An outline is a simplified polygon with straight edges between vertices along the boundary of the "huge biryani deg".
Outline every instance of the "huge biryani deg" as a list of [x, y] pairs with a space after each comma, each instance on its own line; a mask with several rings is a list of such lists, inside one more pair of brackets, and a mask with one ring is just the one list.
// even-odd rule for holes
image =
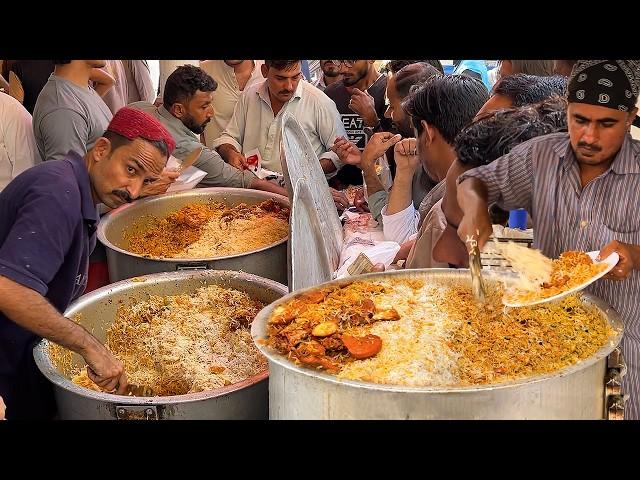
[[141, 219], [123, 233], [123, 237], [128, 243], [128, 251], [148, 257], [163, 258], [207, 258], [248, 252], [277, 242], [287, 237], [289, 210], [271, 199], [256, 205], [249, 205], [242, 203], [231, 208], [221, 202], [197, 203], [189, 204], [161, 219], [153, 218], [149, 226], [147, 218]]
[[469, 279], [450, 279], [429, 283], [416, 279], [385, 279], [366, 281], [356, 281], [342, 287], [335, 285], [309, 291], [275, 308], [267, 324], [267, 345], [284, 354], [292, 361], [303, 366], [323, 370], [336, 375], [340, 378], [385, 384], [421, 387], [457, 387], [499, 383], [552, 372], [588, 358], [601, 348], [613, 332], [606, 319], [597, 309], [588, 305], [575, 296], [567, 297], [564, 301], [532, 307], [507, 309], [501, 304], [502, 287], [499, 282], [487, 281], [487, 299], [485, 303], [475, 303]]
[[[147, 386], [157, 395], [164, 396], [194, 393], [210, 390], [239, 382], [265, 371], [267, 367], [266, 360], [256, 348], [251, 338], [249, 327], [258, 312], [265, 305], [252, 299], [244, 292], [215, 285], [200, 287], [195, 293], [169, 296], [150, 295], [148, 300], [128, 306], [121, 306], [112, 325], [107, 330], [106, 347], [123, 362], [129, 383]], [[65, 371], [75, 383], [96, 390], [100, 390], [87, 376], [85, 368], [74, 372]], [[51, 343], [50, 355], [64, 369], [64, 360], [58, 350], [62, 348]]]

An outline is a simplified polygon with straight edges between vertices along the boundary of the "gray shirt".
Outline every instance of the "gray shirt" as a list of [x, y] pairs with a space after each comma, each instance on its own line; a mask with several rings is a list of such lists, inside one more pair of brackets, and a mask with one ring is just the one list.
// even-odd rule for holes
[[[534, 246], [550, 257], [557, 258], [560, 253], [569, 250], [596, 251], [613, 240], [636, 246], [640, 244], [640, 142], [627, 135], [610, 168], [582, 188], [579, 167], [571, 146], [568, 133], [556, 133], [532, 139], [515, 147], [506, 155], [489, 164], [469, 171], [460, 176], [458, 182], [470, 176], [482, 179], [487, 186], [490, 203], [497, 202], [500, 207], [509, 210], [524, 207], [532, 216], [534, 227]], [[626, 281], [598, 280], [586, 290], [609, 303], [622, 317], [625, 329], [622, 345], [629, 373], [623, 378], [623, 390], [632, 395], [626, 404], [625, 418], [640, 419], [640, 271], [634, 270]]]
[[183, 124], [181, 120], [175, 117], [162, 106], [156, 108], [153, 104], [146, 102], [136, 102], [128, 106], [147, 112], [159, 120], [168, 130], [177, 144], [172, 156], [182, 160], [198, 147], [204, 149], [194, 164], [195, 167], [207, 172], [207, 176], [198, 185], [202, 187], [211, 187], [215, 186], [226, 187], [248, 188], [251, 181], [256, 178], [254, 174], [247, 170], [243, 172], [225, 162], [215, 150], [204, 146], [196, 135]]
[[39, 95], [33, 112], [33, 127], [35, 139], [42, 160], [63, 159], [71, 149], [82, 156], [86, 153], [105, 132], [112, 117], [112, 113], [97, 93], [90, 87], [81, 87], [63, 78], [52, 74]]

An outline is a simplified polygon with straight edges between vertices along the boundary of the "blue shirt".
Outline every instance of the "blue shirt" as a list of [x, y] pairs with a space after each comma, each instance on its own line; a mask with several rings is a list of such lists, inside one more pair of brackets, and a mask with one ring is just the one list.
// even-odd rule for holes
[[[47, 161], [27, 170], [14, 179], [0, 194], [0, 274], [43, 295], [62, 314], [71, 302], [82, 294], [86, 286], [89, 256], [96, 243], [97, 210], [92, 198], [90, 182], [84, 159], [71, 150], [64, 159]], [[52, 407], [51, 385], [39, 372], [33, 359], [32, 349], [40, 339], [37, 335], [19, 326], [0, 312], [0, 393], [7, 406], [7, 418], [34, 418], [48, 415]]]

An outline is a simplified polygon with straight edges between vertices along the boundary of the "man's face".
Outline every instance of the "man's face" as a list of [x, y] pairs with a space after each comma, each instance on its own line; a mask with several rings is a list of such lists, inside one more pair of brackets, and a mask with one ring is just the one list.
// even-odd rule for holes
[[338, 77], [340, 74], [339, 67], [333, 64], [331, 60], [320, 60], [320, 66], [323, 72], [326, 77]]
[[89, 67], [94, 68], [102, 68], [106, 66], [107, 64], [106, 60], [85, 60], [85, 61]]
[[442, 208], [447, 220], [447, 226], [439, 239], [435, 242], [432, 255], [435, 260], [443, 263], [447, 263], [456, 267], [460, 268], [468, 266], [468, 255], [466, 247], [457, 235], [457, 227], [462, 220], [463, 214], [457, 202], [456, 178], [469, 169], [456, 159], [448, 170], [446, 178], [446, 189], [442, 204]]
[[301, 66], [301, 62], [298, 62], [294, 67], [288, 70], [279, 70], [273, 67], [268, 68], [266, 64], [262, 66], [262, 71], [263, 75], [266, 79], [267, 86], [271, 96], [276, 98], [280, 102], [285, 103], [289, 101], [293, 96], [302, 77]]
[[234, 66], [242, 64], [245, 60], [224, 60], [225, 63], [229, 66]]
[[384, 116], [391, 119], [395, 128], [404, 138], [408, 138], [412, 136], [413, 132], [409, 116], [405, 114], [401, 106], [403, 98], [399, 97], [395, 87], [396, 85], [395, 76], [391, 76], [388, 80], [386, 94], [388, 101], [388, 105], [386, 110]]
[[168, 158], [155, 146], [139, 138], [114, 150], [111, 149], [111, 142], [102, 136], [88, 153], [90, 159], [89, 172], [94, 198], [111, 208], [116, 208], [121, 205], [133, 201], [138, 197], [143, 186], [156, 180], [161, 173]]
[[488, 99], [478, 112], [474, 118], [474, 122], [486, 116], [490, 113], [501, 109], [510, 108], [513, 106], [513, 102], [511, 98], [507, 96], [499, 94], [494, 94]]
[[580, 103], [569, 103], [567, 112], [568, 129], [572, 148], [579, 163], [583, 165], [596, 166], [611, 162], [620, 149], [626, 134], [637, 111], [636, 107], [630, 112], [625, 112], [605, 107]]
[[182, 123], [193, 132], [197, 134], [203, 133], [206, 126], [211, 120], [214, 114], [214, 109], [212, 104], [213, 98], [213, 92], [204, 92], [197, 90], [193, 97], [189, 100], [185, 106], [185, 111], [181, 119]]
[[342, 82], [346, 86], [352, 86], [358, 82], [368, 74], [370, 69], [373, 68], [373, 64], [368, 60], [356, 60], [352, 67], [348, 67], [344, 62], [339, 66], [339, 71], [343, 76]]

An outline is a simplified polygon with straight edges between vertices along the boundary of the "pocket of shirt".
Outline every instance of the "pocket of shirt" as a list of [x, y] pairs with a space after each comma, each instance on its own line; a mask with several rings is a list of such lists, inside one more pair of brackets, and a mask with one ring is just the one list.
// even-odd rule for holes
[[[624, 234], [632, 234], [640, 232], [640, 216], [635, 209], [623, 207], [618, 201], [611, 201], [603, 219], [604, 226], [613, 233]], [[627, 205], [626, 203], [622, 203], [622, 205]]]

